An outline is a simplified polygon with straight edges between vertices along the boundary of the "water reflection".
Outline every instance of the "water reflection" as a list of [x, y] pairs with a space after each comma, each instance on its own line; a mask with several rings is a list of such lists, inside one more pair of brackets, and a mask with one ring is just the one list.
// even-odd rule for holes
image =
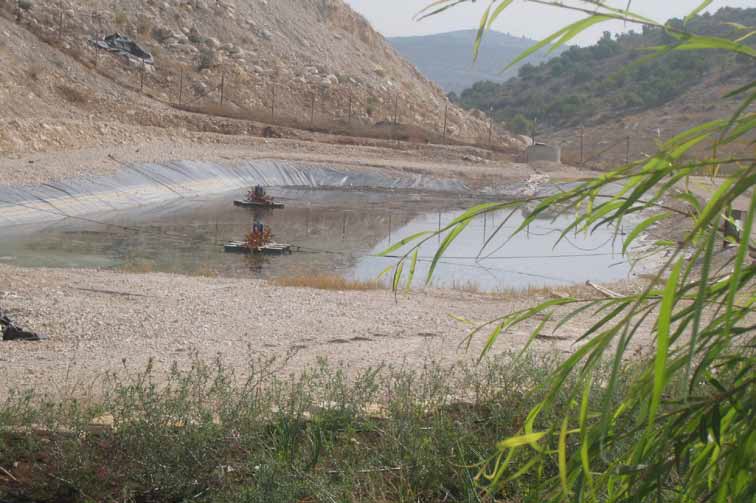
[[[306, 274], [341, 274], [369, 281], [397, 259], [373, 256], [402, 238], [422, 230], [435, 230], [455, 218], [461, 210], [478, 202], [462, 195], [401, 192], [272, 189], [270, 194], [287, 205], [285, 210], [247, 210], [233, 207], [231, 203], [239, 194], [203, 200], [183, 200], [160, 206], [98, 216], [97, 221], [71, 220], [17, 234], [0, 242], [0, 255], [3, 261], [25, 266], [88, 267], [241, 277], [270, 277]], [[553, 248], [559, 228], [567, 224], [567, 219], [539, 220], [525, 233], [508, 241], [509, 234], [525, 217], [515, 214], [479, 255], [480, 248], [506, 216], [502, 213], [477, 219], [460, 236], [437, 267], [435, 284], [439, 286], [466, 286], [470, 282], [485, 290], [500, 290], [530, 286], [590, 280], [601, 281], [624, 278], [629, 268], [619, 255], [619, 243], [613, 243], [610, 229], [588, 235], [572, 236]], [[296, 252], [290, 256], [243, 256], [223, 253], [223, 242], [242, 238], [256, 219], [273, 229], [275, 241], [294, 244]], [[415, 284], [423, 282], [439, 240], [433, 240], [422, 247]]]

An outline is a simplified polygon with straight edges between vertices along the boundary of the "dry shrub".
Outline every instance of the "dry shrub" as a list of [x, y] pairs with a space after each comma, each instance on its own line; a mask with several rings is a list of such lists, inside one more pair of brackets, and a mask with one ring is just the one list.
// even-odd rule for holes
[[84, 92], [78, 89], [71, 86], [65, 85], [59, 85], [55, 88], [62, 98], [71, 103], [78, 104], [86, 104], [89, 100], [89, 96]]
[[385, 288], [382, 284], [376, 281], [362, 281], [346, 279], [340, 276], [332, 275], [303, 275], [299, 276], [292, 276], [277, 278], [273, 280], [274, 284], [284, 287], [292, 287], [307, 288], [323, 290], [350, 291], [365, 291]]
[[44, 73], [42, 65], [38, 64], [34, 64], [28, 69], [26, 73], [28, 78], [34, 81], [38, 81], [41, 75]]

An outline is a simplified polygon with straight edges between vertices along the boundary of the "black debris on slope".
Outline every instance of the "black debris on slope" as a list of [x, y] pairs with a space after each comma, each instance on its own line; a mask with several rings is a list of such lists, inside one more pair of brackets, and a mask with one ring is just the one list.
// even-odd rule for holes
[[2, 336], [0, 340], [5, 341], [39, 341], [46, 340], [48, 337], [18, 328], [0, 309], [0, 332]]

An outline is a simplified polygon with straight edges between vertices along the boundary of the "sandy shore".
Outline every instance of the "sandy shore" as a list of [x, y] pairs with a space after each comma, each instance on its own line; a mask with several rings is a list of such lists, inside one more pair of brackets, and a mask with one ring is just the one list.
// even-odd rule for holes
[[[342, 292], [280, 287], [258, 280], [194, 277], [159, 274], [132, 274], [86, 270], [23, 269], [0, 264], [0, 303], [19, 324], [50, 336], [46, 342], [0, 342], [0, 395], [14, 389], [29, 387], [57, 393], [84, 392], [106, 372], [140, 371], [152, 357], [159, 369], [166, 370], [174, 362], [187, 366], [195, 354], [206, 361], [219, 357], [243, 374], [245, 368], [261, 357], [293, 355], [280, 370], [284, 375], [299, 370], [324, 358], [357, 369], [385, 364], [418, 366], [429, 360], [448, 363], [477, 357], [484, 338], [476, 339], [469, 350], [459, 347], [470, 328], [450, 316], [459, 314], [470, 320], [482, 322], [547, 298], [549, 294], [498, 297], [450, 291], [417, 292], [396, 298], [388, 291]], [[588, 317], [577, 319], [560, 339], [538, 340], [537, 351], [571, 351], [579, 330], [592, 320]], [[495, 352], [521, 348], [537, 320], [503, 336]]]

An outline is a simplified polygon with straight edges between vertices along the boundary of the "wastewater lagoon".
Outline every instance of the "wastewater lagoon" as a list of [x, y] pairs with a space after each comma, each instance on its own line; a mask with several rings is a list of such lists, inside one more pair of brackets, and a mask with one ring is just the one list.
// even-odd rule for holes
[[[338, 275], [362, 281], [373, 280], [402, 254], [400, 250], [385, 258], [377, 254], [416, 232], [441, 229], [468, 208], [483, 201], [481, 197], [457, 192], [418, 191], [409, 189], [383, 190], [288, 188], [268, 188], [269, 194], [287, 206], [281, 210], [235, 208], [232, 201], [245, 196], [241, 190], [220, 195], [176, 199], [168, 203], [97, 214], [7, 229], [0, 243], [0, 262], [27, 267], [99, 268], [141, 272], [159, 272], [236, 277], [270, 278], [306, 275]], [[613, 229], [600, 229], [591, 234], [571, 234], [554, 246], [561, 230], [569, 224], [568, 216], [537, 220], [528, 230], [512, 238], [511, 233], [527, 215], [520, 211], [511, 216], [503, 211], [475, 219], [454, 242], [436, 268], [432, 284], [437, 287], [473, 288], [491, 292], [590, 281], [603, 282], [626, 278], [630, 268]], [[256, 221], [271, 228], [275, 241], [293, 245], [292, 255], [272, 256], [228, 254], [222, 249], [225, 242], [242, 239]], [[432, 258], [443, 236], [425, 242], [419, 253], [415, 286], [423, 285]]]

